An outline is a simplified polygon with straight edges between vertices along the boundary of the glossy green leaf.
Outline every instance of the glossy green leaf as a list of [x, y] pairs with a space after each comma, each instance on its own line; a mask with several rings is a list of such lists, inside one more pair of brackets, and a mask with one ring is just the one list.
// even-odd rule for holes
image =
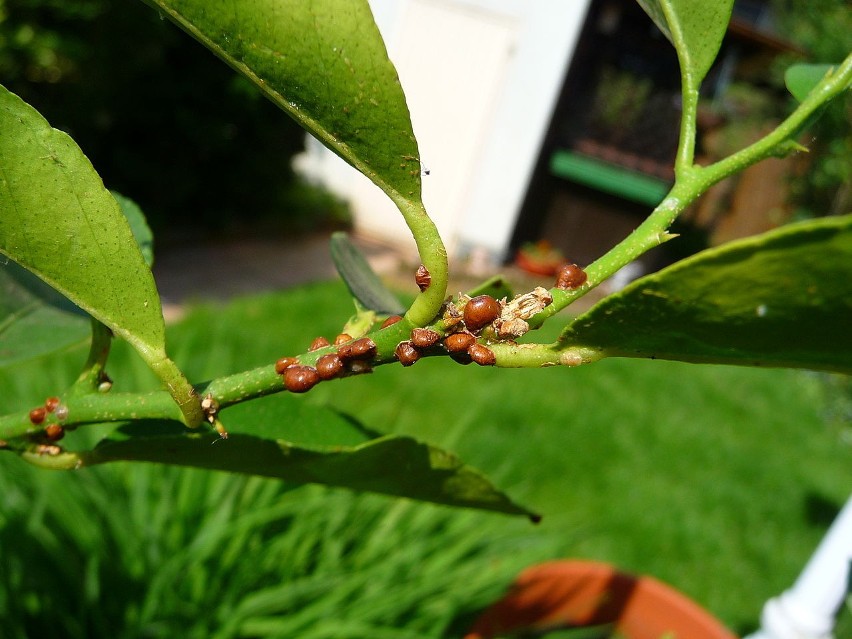
[[810, 92], [826, 75], [833, 65], [823, 64], [796, 64], [789, 67], [785, 72], [785, 84], [792, 95], [800, 102], [804, 100]]
[[[324, 444], [296, 444], [281, 438], [281, 432], [287, 430], [286, 424], [279, 424], [277, 438], [274, 433], [276, 424], [256, 423], [252, 434], [231, 431], [228, 439], [219, 439], [217, 434], [186, 429], [176, 422], [160, 421], [144, 421], [125, 424], [89, 452], [79, 453], [83, 466], [122, 460], [156, 462], [276, 478], [297, 484], [314, 483], [444, 504], [535, 517], [532, 513], [514, 503], [479, 473], [465, 465], [453, 454], [407, 437], [385, 436], [359, 443], [365, 433], [349, 418], [318, 407], [300, 412], [296, 419], [305, 420], [297, 430], [307, 432], [309, 425], [315, 431], [325, 429]], [[334, 445], [330, 444], [331, 434], [348, 443]]]
[[165, 332], [160, 302], [152, 274], [116, 201], [105, 187], [86, 157], [69, 136], [52, 128], [39, 113], [5, 88], [0, 87], [0, 252], [33, 273], [131, 344], [168, 385], [179, 402], [188, 406], [189, 386], [165, 354]]
[[353, 297], [361, 303], [366, 309], [391, 315], [404, 313], [405, 308], [392, 292], [390, 292], [369, 264], [360, 250], [350, 240], [348, 234], [340, 231], [332, 235], [330, 240], [331, 256], [340, 275]]
[[193, 0], [146, 0], [205, 45], [231, 66], [251, 79], [264, 93], [328, 147], [358, 169], [387, 192], [396, 192], [406, 199], [419, 202], [421, 169], [407, 105], [395, 69], [390, 61], [366, 0], [259, 0], [252, 2]]
[[629, 285], [622, 292], [609, 296], [567, 327], [560, 340], [562, 346], [580, 345], [602, 350], [605, 355], [641, 357], [763, 366], [779, 366], [852, 372], [852, 216], [826, 218], [794, 225], [703, 252]]
[[637, 0], [644, 10], [672, 43], [677, 51], [683, 74], [691, 76], [693, 86], [700, 84], [712, 65], [717, 55], [729, 23], [734, 0]]

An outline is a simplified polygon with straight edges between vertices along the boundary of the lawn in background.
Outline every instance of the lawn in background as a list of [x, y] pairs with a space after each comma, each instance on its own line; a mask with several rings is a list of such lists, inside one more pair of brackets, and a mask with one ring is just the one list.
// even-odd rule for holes
[[[127, 464], [64, 474], [31, 469], [10, 455], [0, 456], [0, 574], [0, 615], [30, 619], [66, 615], [81, 627], [72, 636], [148, 636], [185, 630], [187, 636], [247, 636], [352, 637], [437, 637], [494, 596], [525, 563], [560, 557], [582, 557], [614, 562], [628, 570], [651, 574], [688, 593], [738, 632], [754, 627], [764, 600], [791, 584], [852, 487], [850, 426], [838, 408], [849, 388], [808, 372], [691, 365], [656, 361], [610, 360], [577, 369], [500, 370], [460, 365], [435, 357], [408, 369], [388, 365], [367, 376], [322, 384], [303, 397], [274, 396], [263, 400], [328, 403], [357, 417], [375, 430], [406, 433], [451, 449], [494, 480], [516, 500], [545, 515], [538, 527], [520, 519], [315, 488], [290, 492], [274, 481]], [[194, 382], [303, 351], [318, 333], [333, 338], [353, 309], [342, 285], [331, 282], [217, 306], [199, 306], [183, 322], [169, 328], [169, 350]], [[29, 407], [68, 383], [86, 352], [78, 348], [54, 360], [47, 372], [20, 366], [0, 373], [0, 411]], [[117, 391], [157, 386], [142, 364], [120, 344], [109, 368]]]

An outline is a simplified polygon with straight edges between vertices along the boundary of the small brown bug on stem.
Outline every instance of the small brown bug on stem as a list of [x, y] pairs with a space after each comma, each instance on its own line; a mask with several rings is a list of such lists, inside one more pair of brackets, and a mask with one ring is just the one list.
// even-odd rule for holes
[[362, 360], [372, 358], [376, 353], [376, 345], [371, 338], [364, 337], [350, 343], [344, 344], [338, 347], [338, 354], [344, 361], [353, 360]]
[[292, 366], [287, 368], [284, 374], [284, 384], [287, 390], [294, 393], [303, 393], [308, 391], [320, 382], [320, 376], [315, 368], [307, 366]]
[[499, 302], [489, 295], [480, 295], [469, 300], [464, 308], [463, 315], [465, 324], [469, 330], [475, 331], [481, 328], [495, 320], [500, 315], [501, 309]]
[[415, 282], [422, 293], [430, 286], [431, 282], [431, 275], [425, 265], [421, 264], [417, 269], [415, 275]]
[[349, 334], [341, 333], [335, 337], [334, 342], [333, 341], [334, 346], [339, 346], [343, 344], [352, 340], [352, 338]]
[[417, 348], [409, 341], [403, 341], [398, 344], [395, 350], [395, 354], [400, 363], [405, 367], [411, 366], [420, 359], [421, 355]]
[[330, 342], [325, 337], [319, 336], [312, 341], [309, 347], [308, 351], [315, 351], [330, 345]]
[[403, 319], [401, 315], [391, 315], [381, 324], [381, 328], [383, 329], [393, 325], [397, 323]]
[[469, 347], [474, 343], [476, 338], [472, 334], [465, 332], [459, 332], [447, 336], [444, 340], [444, 345], [448, 352], [455, 353], [466, 352]]
[[324, 380], [329, 380], [335, 378], [343, 371], [344, 365], [342, 360], [338, 354], [334, 353], [330, 353], [322, 356], [317, 361], [315, 366], [320, 378]]
[[46, 415], [46, 409], [43, 407], [38, 407], [29, 411], [29, 419], [31, 423], [37, 425], [43, 423], [45, 419]]
[[49, 413], [53, 413], [60, 404], [61, 402], [60, 398], [52, 396], [47, 398], [46, 399], [44, 404], [45, 410]]
[[586, 282], [587, 278], [586, 272], [578, 265], [572, 263], [563, 265], [558, 269], [555, 286], [561, 290], [569, 290], [578, 288]]
[[299, 360], [294, 357], [282, 357], [276, 361], [275, 366], [275, 372], [278, 374], [284, 374], [286, 370], [290, 367], [295, 366], [299, 364]]
[[49, 441], [53, 442], [61, 440], [64, 436], [65, 432], [63, 427], [57, 424], [51, 424], [46, 426], [44, 430], [45, 436]]
[[420, 349], [425, 349], [434, 346], [440, 339], [440, 334], [432, 329], [426, 328], [414, 328], [411, 333], [410, 340], [414, 346]]
[[468, 348], [467, 352], [468, 354], [474, 362], [481, 366], [493, 366], [496, 362], [496, 358], [494, 354], [490, 349], [483, 345], [478, 343], [474, 343]]

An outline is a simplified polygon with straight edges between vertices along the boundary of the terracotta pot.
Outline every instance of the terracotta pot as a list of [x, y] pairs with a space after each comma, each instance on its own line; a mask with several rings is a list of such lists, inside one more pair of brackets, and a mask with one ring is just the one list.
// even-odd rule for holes
[[691, 600], [665, 584], [646, 576], [637, 577], [618, 571], [610, 565], [596, 562], [564, 560], [546, 563], [531, 567], [520, 574], [505, 597], [489, 608], [479, 617], [464, 639], [488, 639], [524, 631], [538, 633], [560, 629], [599, 626], [610, 626], [612, 634], [630, 639], [737, 639], [721, 623]]

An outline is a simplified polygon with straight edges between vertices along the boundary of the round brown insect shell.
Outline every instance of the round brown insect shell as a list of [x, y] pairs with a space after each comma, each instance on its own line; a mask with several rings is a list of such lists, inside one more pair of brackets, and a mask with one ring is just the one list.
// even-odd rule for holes
[[435, 345], [440, 339], [440, 334], [432, 329], [426, 328], [414, 328], [411, 333], [410, 339], [412, 344], [419, 349], [426, 349]]
[[474, 362], [481, 366], [493, 366], [496, 362], [496, 358], [494, 354], [490, 349], [483, 345], [478, 343], [474, 343], [468, 348], [467, 352], [468, 354]]
[[324, 380], [329, 380], [338, 376], [343, 370], [344, 366], [343, 361], [337, 353], [331, 353], [321, 356], [316, 362], [315, 366], [320, 378]]
[[377, 347], [374, 341], [370, 338], [366, 337], [362, 337], [351, 343], [351, 358], [360, 360], [369, 359], [375, 356]]
[[564, 264], [558, 270], [555, 284], [556, 288], [563, 290], [569, 290], [578, 288], [586, 282], [587, 278], [586, 272], [579, 266], [575, 264]]
[[43, 407], [38, 407], [29, 411], [29, 419], [32, 424], [40, 424], [44, 422], [46, 415], [46, 409]]
[[393, 325], [397, 323], [403, 319], [401, 315], [391, 315], [381, 324], [381, 328], [383, 329]]
[[342, 333], [335, 337], [334, 342], [333, 341], [334, 346], [339, 346], [346, 343], [351, 341], [352, 337], [348, 334]]
[[58, 441], [64, 437], [65, 431], [63, 427], [58, 424], [49, 424], [44, 430], [45, 435], [48, 440], [53, 442]]
[[294, 393], [301, 393], [306, 392], [320, 382], [320, 376], [315, 368], [308, 366], [291, 366], [286, 369], [284, 373], [284, 385], [287, 390]]
[[330, 343], [325, 337], [319, 336], [314, 339], [309, 347], [308, 351], [315, 351], [330, 345]]
[[429, 287], [431, 283], [431, 275], [425, 265], [421, 264], [418, 268], [415, 274], [415, 281], [421, 292], [425, 291]]
[[294, 357], [283, 357], [276, 361], [275, 370], [277, 374], [283, 374], [290, 367], [295, 366], [299, 364], [299, 360]]
[[44, 405], [45, 410], [49, 413], [53, 413], [58, 406], [59, 406], [61, 402], [60, 398], [51, 396], [51, 397], [46, 398]]
[[501, 309], [499, 302], [489, 295], [481, 295], [473, 298], [468, 301], [464, 308], [463, 315], [466, 327], [470, 330], [475, 331], [485, 326], [493, 321], [500, 315]]
[[444, 345], [448, 352], [453, 353], [457, 353], [466, 352], [470, 345], [474, 343], [476, 338], [471, 333], [463, 332], [458, 332], [447, 336], [444, 340]]
[[411, 341], [403, 341], [398, 344], [395, 350], [395, 354], [399, 362], [405, 367], [411, 366], [422, 357], [420, 352]]

